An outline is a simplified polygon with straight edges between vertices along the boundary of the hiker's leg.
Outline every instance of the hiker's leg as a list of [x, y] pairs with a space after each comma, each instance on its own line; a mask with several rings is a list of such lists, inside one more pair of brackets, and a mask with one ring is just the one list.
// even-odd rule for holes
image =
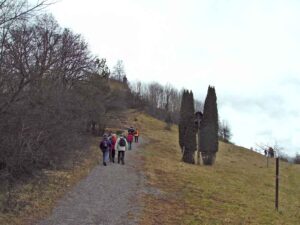
[[112, 153], [112, 161], [114, 164], [115, 154], [115, 150], [113, 148]]
[[122, 151], [122, 164], [126, 163], [125, 162], [125, 151]]
[[103, 153], [103, 165], [107, 164], [105, 162], [105, 151], [101, 152]]
[[120, 163], [120, 157], [121, 151], [118, 151], [118, 163]]
[[105, 161], [106, 163], [109, 162], [109, 150], [107, 151], [105, 151]]

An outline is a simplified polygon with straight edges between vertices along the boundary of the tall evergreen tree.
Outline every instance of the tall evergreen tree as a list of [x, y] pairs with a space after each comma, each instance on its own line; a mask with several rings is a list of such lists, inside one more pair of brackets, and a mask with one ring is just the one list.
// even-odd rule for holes
[[194, 124], [194, 120], [195, 116], [194, 115], [195, 111], [194, 106], [194, 100], [192, 90], [191, 92], [187, 92], [186, 102], [185, 107], [186, 105], [185, 112], [185, 130], [183, 139], [184, 141], [184, 150], [182, 160], [185, 162], [194, 164], [195, 162], [194, 155], [196, 148], [196, 132]]
[[215, 89], [214, 87], [209, 86], [208, 89], [207, 95], [205, 101], [203, 114], [203, 118], [201, 122], [200, 144], [200, 148], [204, 165], [211, 165], [215, 162], [216, 153], [218, 150], [218, 118], [217, 99]]
[[185, 117], [186, 111], [186, 107], [188, 92], [187, 90], [184, 90], [182, 94], [181, 101], [180, 113], [179, 124], [179, 144], [181, 148], [181, 149], [183, 153], [184, 141], [184, 136], [186, 127], [185, 123], [186, 115]]

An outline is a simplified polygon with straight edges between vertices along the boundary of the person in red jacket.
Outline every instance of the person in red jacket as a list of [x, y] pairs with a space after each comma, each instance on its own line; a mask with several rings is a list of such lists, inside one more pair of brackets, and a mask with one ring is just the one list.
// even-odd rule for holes
[[129, 144], [128, 150], [131, 150], [132, 146], [133, 138], [133, 134], [132, 133], [128, 133], [127, 138], [128, 146]]

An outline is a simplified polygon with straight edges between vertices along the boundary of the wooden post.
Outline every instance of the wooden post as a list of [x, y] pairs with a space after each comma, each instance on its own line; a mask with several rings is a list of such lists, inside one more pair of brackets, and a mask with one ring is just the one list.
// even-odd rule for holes
[[275, 198], [275, 207], [276, 211], [278, 211], [279, 193], [279, 159], [277, 156], [276, 161], [276, 179], [275, 184], [276, 182]]

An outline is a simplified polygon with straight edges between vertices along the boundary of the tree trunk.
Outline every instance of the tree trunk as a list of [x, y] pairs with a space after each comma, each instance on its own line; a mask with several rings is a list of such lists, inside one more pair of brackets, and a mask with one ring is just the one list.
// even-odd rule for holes
[[194, 151], [190, 151], [189, 149], [185, 148], [185, 151], [184, 151], [182, 160], [187, 163], [193, 164], [195, 163], [194, 156]]
[[213, 153], [201, 152], [203, 163], [205, 165], [213, 165], [215, 161], [216, 153]]

